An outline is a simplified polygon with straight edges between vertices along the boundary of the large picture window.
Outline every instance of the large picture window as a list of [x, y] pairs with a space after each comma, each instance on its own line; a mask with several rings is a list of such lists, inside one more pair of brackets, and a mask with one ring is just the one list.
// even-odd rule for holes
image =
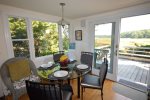
[[11, 35], [12, 44], [13, 46], [14, 56], [17, 57], [28, 57], [28, 58], [30, 57], [29, 48], [29, 43], [27, 31], [27, 26], [25, 18], [10, 17], [8, 18], [9, 22], [9, 26]]
[[[15, 57], [26, 57], [30, 58], [31, 55], [34, 55], [34, 51], [35, 53], [35, 57], [40, 57], [50, 55], [54, 53], [59, 51], [59, 46], [65, 51], [68, 51], [69, 47], [69, 26], [67, 25], [66, 24], [64, 28], [61, 28], [61, 33], [60, 31], [61, 37], [59, 37], [58, 26], [58, 24], [57, 23], [53, 23], [44, 21], [34, 20], [31, 22], [33, 34], [33, 38], [29, 37], [30, 35], [31, 37], [31, 33], [27, 33], [32, 31], [30, 31], [26, 28], [30, 28], [29, 27], [27, 23], [27, 19], [22, 17], [15, 17], [9, 16], [11, 17], [8, 17], [10, 33], [13, 48], [14, 56]], [[59, 40], [60, 42], [59, 38], [61, 38], [61, 41], [62, 45], [59, 45]], [[28, 48], [31, 47], [31, 49]], [[33, 43], [33, 47], [32, 45]], [[31, 40], [32, 39], [34, 40]]]
[[58, 27], [57, 23], [53, 23], [41, 21], [32, 21], [33, 34], [34, 40], [35, 56], [38, 57], [53, 54], [51, 53], [59, 51], [59, 44], [58, 40], [59, 42], [58, 35]]

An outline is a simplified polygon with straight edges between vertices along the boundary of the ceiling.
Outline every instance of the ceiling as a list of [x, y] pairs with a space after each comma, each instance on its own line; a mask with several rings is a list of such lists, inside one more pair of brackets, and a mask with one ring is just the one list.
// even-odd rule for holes
[[61, 6], [58, 4], [62, 2], [66, 3], [66, 6], [64, 8], [64, 17], [66, 17], [72, 19], [80, 18], [102, 13], [119, 9], [128, 7], [145, 3], [150, 2], [150, 0], [0, 0], [0, 4], [3, 4], [13, 6], [20, 8], [31, 10], [39, 12], [48, 14], [57, 16], [61, 16]]

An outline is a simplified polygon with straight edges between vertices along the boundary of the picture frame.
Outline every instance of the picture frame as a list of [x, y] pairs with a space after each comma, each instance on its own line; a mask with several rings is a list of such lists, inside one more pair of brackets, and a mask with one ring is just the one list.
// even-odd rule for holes
[[69, 45], [69, 49], [75, 49], [75, 43], [70, 43]]
[[82, 30], [76, 30], [75, 33], [75, 39], [79, 41], [83, 40], [82, 39]]

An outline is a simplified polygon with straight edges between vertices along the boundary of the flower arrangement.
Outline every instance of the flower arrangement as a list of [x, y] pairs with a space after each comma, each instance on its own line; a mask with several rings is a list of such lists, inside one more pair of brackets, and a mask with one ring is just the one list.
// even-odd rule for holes
[[68, 56], [64, 55], [63, 54], [60, 58], [60, 65], [63, 66], [67, 66], [67, 65], [69, 61]]

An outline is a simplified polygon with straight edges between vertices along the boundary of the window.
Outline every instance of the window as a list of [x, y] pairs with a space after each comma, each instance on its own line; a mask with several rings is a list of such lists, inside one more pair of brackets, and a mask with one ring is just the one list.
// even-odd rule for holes
[[34, 49], [29, 49], [29, 45], [33, 43], [30, 43], [32, 38], [29, 38], [30, 35], [29, 34], [27, 30], [28, 26], [28, 25], [26, 22], [26, 18], [20, 17], [15, 17], [9, 16], [11, 17], [8, 17], [10, 32], [14, 55], [14, 57], [28, 57], [28, 58], [32, 55], [34, 55], [31, 51], [33, 51], [35, 50], [35, 57], [39, 57], [54, 54], [52, 53], [57, 52], [59, 51], [59, 38], [61, 38], [60, 41], [61, 39], [60, 43], [63, 45], [60, 44], [60, 47], [63, 48], [64, 51], [68, 51], [69, 47], [69, 26], [67, 25], [66, 24], [65, 28], [61, 28], [61, 33], [60, 33], [62, 37], [59, 37], [58, 28], [58, 24], [56, 23], [54, 23], [43, 21], [34, 20], [30, 23], [32, 23], [33, 39], [34, 43]]
[[28, 57], [28, 58], [30, 57], [29, 48], [29, 43], [27, 31], [27, 26], [25, 18], [10, 17], [8, 18], [9, 22], [9, 26], [11, 35], [12, 44], [13, 46], [14, 56], [17, 57]]
[[51, 53], [55, 52], [59, 51], [59, 44], [58, 40], [59, 42], [58, 35], [58, 27], [57, 23], [53, 23], [40, 21], [32, 21], [32, 25], [33, 31], [34, 40], [35, 56], [38, 57], [53, 54]]
[[60, 28], [62, 29], [62, 33], [61, 31], [62, 35], [63, 49], [64, 51], [68, 51], [69, 47], [69, 25], [65, 25], [64, 28]]

